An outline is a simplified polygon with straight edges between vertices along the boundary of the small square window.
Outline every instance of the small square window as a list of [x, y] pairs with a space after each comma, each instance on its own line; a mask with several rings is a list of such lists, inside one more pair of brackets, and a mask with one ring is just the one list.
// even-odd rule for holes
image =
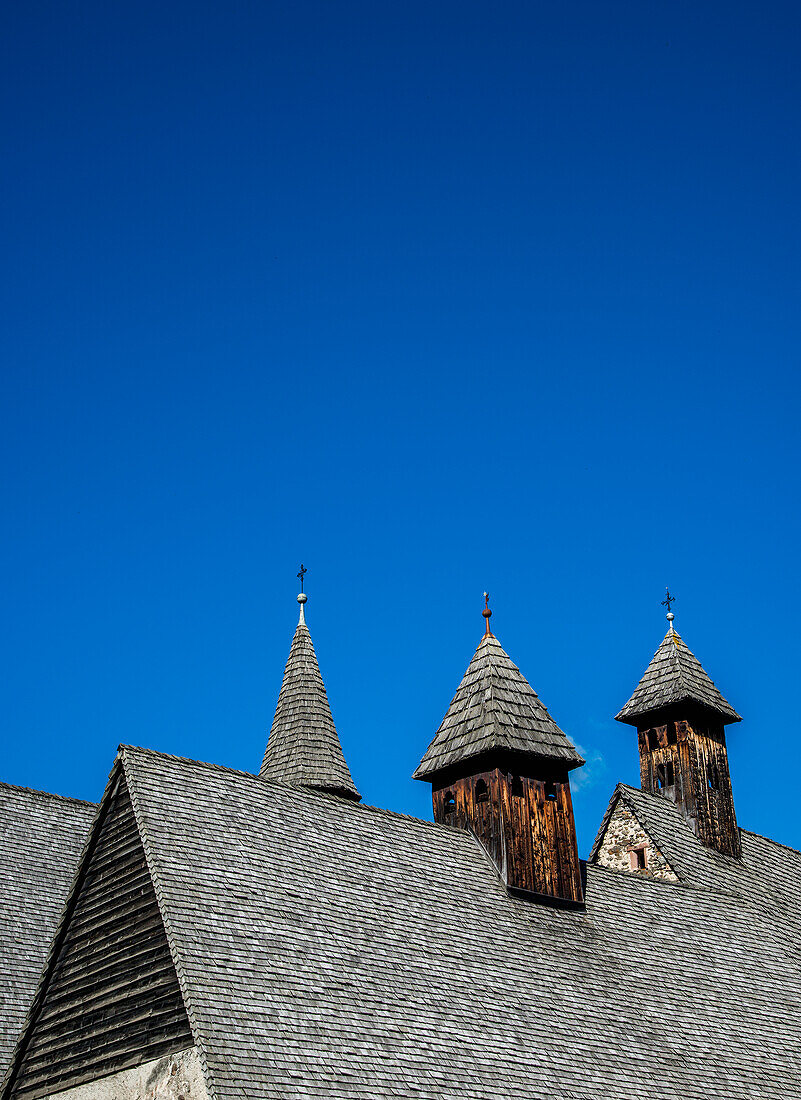
[[629, 850], [630, 868], [632, 871], [647, 870], [647, 848], [643, 845]]

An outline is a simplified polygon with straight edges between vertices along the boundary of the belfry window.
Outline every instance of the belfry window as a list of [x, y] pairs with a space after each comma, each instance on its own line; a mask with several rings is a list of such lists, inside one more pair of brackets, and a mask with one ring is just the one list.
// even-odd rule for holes
[[486, 782], [482, 779], [480, 779], [476, 782], [475, 791], [475, 795], [476, 803], [485, 803], [489, 801], [489, 793]]
[[446, 818], [455, 815], [455, 799], [452, 792], [448, 791], [444, 798], [443, 807], [443, 811]]
[[656, 771], [657, 785], [660, 789], [673, 786], [675, 781], [673, 761], [667, 761], [657, 765]]
[[715, 761], [711, 760], [709, 763], [709, 767], [707, 775], [708, 783], [709, 790], [718, 790], [720, 786], [720, 781], [718, 769]]
[[544, 786], [544, 792], [546, 800], [556, 800], [557, 796], [557, 784], [553, 781], [547, 781]]

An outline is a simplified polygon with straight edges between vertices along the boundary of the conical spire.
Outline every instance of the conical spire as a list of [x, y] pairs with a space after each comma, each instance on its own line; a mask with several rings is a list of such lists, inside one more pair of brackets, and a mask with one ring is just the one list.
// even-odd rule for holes
[[634, 725], [645, 715], [675, 703], [690, 702], [705, 707], [720, 716], [724, 724], [740, 721], [740, 716], [721, 694], [700, 663], [673, 627], [673, 613], [668, 611], [669, 630], [652, 659], [630, 699], [616, 716], [617, 720]]
[[478, 646], [454, 698], [435, 736], [414, 774], [414, 778], [427, 778], [435, 773], [491, 751], [499, 750], [559, 761], [570, 769], [582, 765], [584, 761], [562, 730], [558, 727], [533, 689], [489, 629], [489, 615], [485, 614], [487, 631]]
[[285, 669], [274, 718], [260, 772], [260, 777], [285, 783], [330, 791], [356, 801], [361, 800], [346, 762], [333, 720], [325, 688], [304, 614], [305, 593], [298, 595], [300, 614]]

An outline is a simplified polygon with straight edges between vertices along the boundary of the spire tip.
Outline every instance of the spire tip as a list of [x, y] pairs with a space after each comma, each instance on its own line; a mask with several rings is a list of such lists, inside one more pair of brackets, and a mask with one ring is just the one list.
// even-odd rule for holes
[[492, 633], [490, 627], [490, 619], [492, 615], [492, 612], [489, 608], [489, 593], [485, 591], [484, 593], [485, 607], [482, 614], [485, 619], [485, 637], [491, 637]]

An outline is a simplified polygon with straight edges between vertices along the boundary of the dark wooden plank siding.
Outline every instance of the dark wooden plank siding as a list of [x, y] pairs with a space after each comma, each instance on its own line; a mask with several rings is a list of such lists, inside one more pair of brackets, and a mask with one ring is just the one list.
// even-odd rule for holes
[[435, 787], [433, 792], [435, 821], [470, 828], [483, 843], [510, 887], [580, 904], [583, 899], [581, 876], [569, 782], [566, 770], [553, 770], [551, 778], [536, 778], [506, 769], [497, 768], [454, 780], [446, 786]]
[[681, 807], [702, 843], [723, 853], [737, 857], [741, 854], [740, 837], [736, 819], [728, 761], [724, 727], [720, 723], [712, 724], [703, 715], [690, 719], [675, 719], [638, 731], [642, 789], [668, 797]]
[[10, 1096], [32, 1099], [136, 1065], [192, 1044], [191, 1032], [127, 788], [122, 780], [113, 796], [88, 859], [47, 985], [38, 1001], [33, 1025]]

